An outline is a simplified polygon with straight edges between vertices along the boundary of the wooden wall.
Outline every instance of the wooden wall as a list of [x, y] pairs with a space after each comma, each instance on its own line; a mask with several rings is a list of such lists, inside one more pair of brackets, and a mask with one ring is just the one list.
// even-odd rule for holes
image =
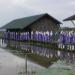
[[54, 22], [52, 22], [54, 21], [48, 18], [49, 17], [45, 17], [41, 19], [36, 22], [30, 26], [32, 31], [36, 32], [34, 31], [38, 30], [36, 31], [49, 31], [53, 30], [54, 31], [59, 29], [60, 27], [60, 25], [58, 25]]

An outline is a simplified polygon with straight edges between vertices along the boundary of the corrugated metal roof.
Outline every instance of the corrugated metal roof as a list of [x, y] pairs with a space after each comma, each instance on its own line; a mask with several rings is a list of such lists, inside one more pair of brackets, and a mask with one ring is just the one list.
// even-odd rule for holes
[[63, 20], [64, 21], [75, 20], [75, 15], [73, 15]]
[[56, 24], [60, 24], [60, 22], [51, 16], [50, 16], [47, 14], [39, 14], [41, 15], [37, 15], [23, 18], [14, 20], [2, 27], [2, 29], [22, 29], [33, 23], [43, 17], [46, 16], [50, 17]]

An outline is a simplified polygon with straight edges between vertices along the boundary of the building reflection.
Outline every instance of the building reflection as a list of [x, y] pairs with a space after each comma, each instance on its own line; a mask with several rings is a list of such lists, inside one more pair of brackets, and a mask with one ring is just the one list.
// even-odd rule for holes
[[[61, 60], [65, 60], [67, 62], [65, 63], [70, 63], [74, 64], [75, 62], [75, 53], [74, 52], [66, 51], [54, 50], [43, 47], [40, 47], [35, 45], [31, 45], [28, 43], [21, 42], [19, 43], [15, 41], [11, 41], [10, 44], [11, 47], [22, 49], [22, 50], [33, 53], [38, 54], [41, 56], [44, 56], [48, 58], [51, 58], [55, 57], [60, 59]], [[7, 44], [8, 44], [9, 43], [5, 40], [4, 42]], [[6, 45], [6, 47], [7, 46], [9, 45]]]

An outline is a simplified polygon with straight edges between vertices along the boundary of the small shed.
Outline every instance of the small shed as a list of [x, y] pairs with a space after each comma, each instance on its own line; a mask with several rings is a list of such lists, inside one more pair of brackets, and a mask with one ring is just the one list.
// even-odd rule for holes
[[28, 32], [28, 33], [30, 36], [31, 39], [31, 32], [33, 31], [34, 34], [36, 31], [40, 31], [44, 32], [49, 31], [56, 31], [60, 29], [60, 26], [61, 22], [56, 19], [48, 14], [38, 14], [40, 15], [36, 15], [22, 18], [14, 20], [3, 26], [2, 29], [6, 29], [6, 30], [7, 33], [5, 33], [9, 35], [7, 35], [8, 39], [11, 39], [10, 35], [11, 33], [14, 34], [11, 32], [14, 32], [15, 38], [17, 33], [18, 35], [20, 40], [20, 33], [24, 32]]
[[63, 20], [64, 21], [71, 21], [75, 27], [75, 15], [73, 15]]

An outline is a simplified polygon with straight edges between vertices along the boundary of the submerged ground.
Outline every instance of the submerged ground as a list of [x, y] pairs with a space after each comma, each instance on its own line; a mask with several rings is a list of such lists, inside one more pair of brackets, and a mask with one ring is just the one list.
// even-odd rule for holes
[[[25, 59], [18, 57], [8, 52], [4, 49], [0, 48], [0, 75], [18, 75], [18, 73], [25, 70]], [[75, 66], [71, 64], [66, 64], [65, 61], [61, 61], [59, 60], [53, 64], [53, 65], [48, 68], [45, 68], [38, 65], [33, 62], [32, 62], [28, 60], [28, 71], [32, 71], [32, 70], [36, 72], [35, 75], [57, 75], [55, 74], [60, 75], [75, 75]]]
[[[12, 54], [8, 52], [1, 48], [0, 49], [0, 75], [19, 75], [17, 74], [21, 71], [24, 71], [25, 69], [25, 59], [23, 59]], [[26, 62], [28, 63], [28, 70], [31, 70], [29, 71], [33, 70], [33, 71], [41, 69], [45, 69], [45, 68], [38, 65], [30, 61]]]
[[[65, 53], [65, 52], [63, 53], [62, 51], [60, 55], [61, 57], [61, 59], [60, 59], [55, 62], [52, 62], [54, 63], [47, 68], [41, 66], [33, 62], [34, 61], [27, 60], [27, 72], [28, 70], [31, 74], [32, 70], [34, 73], [33, 75], [75, 75], [75, 60], [74, 55], [75, 57], [74, 53], [70, 53], [69, 52], [69, 57], [65, 56], [66, 55], [68, 55], [68, 53]], [[26, 59], [19, 57], [15, 54], [15, 56], [12, 52], [11, 54], [10, 51], [6, 49], [0, 48], [0, 75], [24, 75], [20, 73], [25, 71], [25, 63]], [[51, 50], [50, 53], [52, 53], [57, 56], [56, 53], [58, 52], [54, 51], [52, 52]], [[67, 63], [66, 60], [66, 59], [68, 59]], [[66, 54], [64, 56], [64, 53]], [[36, 49], [37, 51], [37, 46]]]

